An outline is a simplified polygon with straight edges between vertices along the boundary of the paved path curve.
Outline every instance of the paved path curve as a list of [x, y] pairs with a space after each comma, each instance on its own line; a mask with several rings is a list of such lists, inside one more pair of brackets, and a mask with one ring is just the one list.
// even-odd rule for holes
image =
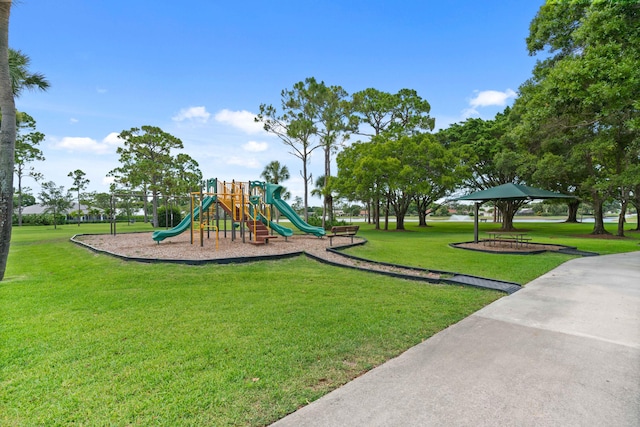
[[640, 425], [640, 252], [574, 259], [531, 282], [520, 291], [497, 301], [395, 358], [274, 424], [274, 427], [303, 426], [634, 426]]

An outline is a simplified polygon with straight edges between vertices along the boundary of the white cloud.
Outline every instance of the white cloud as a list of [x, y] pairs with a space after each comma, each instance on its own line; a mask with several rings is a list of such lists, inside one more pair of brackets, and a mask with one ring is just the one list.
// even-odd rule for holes
[[107, 89], [98, 87], [99, 88], [96, 88], [97, 93], [102, 94], [104, 94], [108, 92], [108, 90]]
[[64, 137], [61, 139], [52, 138], [54, 148], [71, 152], [89, 153], [98, 154], [107, 154], [115, 152], [115, 147], [122, 144], [122, 140], [117, 137], [118, 133], [111, 133], [100, 142], [88, 137]]
[[508, 88], [505, 92], [502, 92], [493, 90], [481, 91], [477, 92], [475, 97], [471, 99], [469, 103], [472, 108], [492, 106], [505, 106], [509, 100], [517, 96], [516, 92]]
[[104, 176], [102, 180], [102, 184], [108, 186], [113, 183], [115, 182], [115, 177], [109, 176]]
[[268, 148], [268, 143], [264, 142], [250, 141], [242, 145], [243, 150], [250, 152], [262, 152], [267, 150]]
[[480, 116], [480, 113], [474, 108], [467, 108], [461, 111], [461, 119], [458, 121], [463, 121], [471, 117], [478, 116]]
[[215, 114], [215, 119], [216, 121], [230, 125], [243, 131], [248, 134], [256, 134], [264, 132], [262, 123], [255, 122], [255, 114], [245, 110], [239, 111], [232, 111], [224, 109]]
[[508, 89], [504, 92], [492, 90], [480, 91], [475, 91], [476, 96], [469, 100], [470, 107], [463, 110], [461, 114], [463, 119], [466, 119], [473, 116], [479, 116], [480, 114], [478, 110], [479, 107], [502, 106], [506, 106], [510, 99], [516, 98], [517, 93], [511, 89]]
[[78, 123], [79, 121], [78, 119], [74, 118], [70, 118], [70, 123], [73, 124]]
[[123, 140], [119, 138], [119, 133], [115, 132], [111, 132], [113, 133], [108, 134], [103, 140], [104, 143], [110, 145], [121, 145], [123, 144]]
[[226, 158], [226, 162], [228, 165], [232, 165], [245, 167], [253, 169], [257, 169], [260, 168], [260, 163], [254, 158], [231, 156], [232, 157]]
[[210, 117], [211, 113], [207, 112], [205, 106], [197, 106], [183, 109], [176, 115], [172, 117], [172, 120], [179, 122], [186, 121], [186, 120], [204, 123], [206, 123]]

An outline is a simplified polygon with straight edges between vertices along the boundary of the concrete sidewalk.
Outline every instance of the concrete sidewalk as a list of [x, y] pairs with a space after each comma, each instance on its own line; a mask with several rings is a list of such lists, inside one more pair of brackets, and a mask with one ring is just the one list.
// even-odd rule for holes
[[273, 426], [545, 426], [640, 426], [640, 252], [583, 258], [572, 260], [533, 281], [520, 291], [495, 302], [390, 361], [279, 421]]

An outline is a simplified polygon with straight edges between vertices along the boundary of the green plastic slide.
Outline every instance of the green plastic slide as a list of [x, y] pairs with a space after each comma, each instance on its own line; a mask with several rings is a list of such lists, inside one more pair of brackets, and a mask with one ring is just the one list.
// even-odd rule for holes
[[[275, 222], [269, 220], [262, 214], [258, 213], [258, 220], [275, 231], [277, 233], [283, 236], [288, 237], [293, 235], [293, 230], [289, 228], [283, 226]], [[253, 208], [250, 209], [251, 215], [253, 215]]]
[[280, 194], [283, 187], [279, 185], [271, 184], [267, 184], [268, 199], [267, 202], [273, 204], [286, 218], [290, 220], [292, 224], [305, 233], [312, 234], [318, 237], [322, 237], [326, 234], [324, 229], [321, 227], [312, 226], [301, 219], [291, 206], [281, 199]]
[[293, 230], [289, 228], [283, 226], [273, 221], [268, 221], [261, 215], [260, 214], [262, 222], [269, 226], [271, 228], [277, 233], [283, 236], [288, 237], [293, 235]]
[[[152, 236], [152, 240], [159, 242], [169, 237], [173, 237], [178, 235], [189, 229], [192, 223], [191, 214], [189, 214], [176, 226], [170, 229], [166, 230], [159, 230], [154, 232]], [[216, 200], [216, 196], [205, 196], [202, 201], [202, 208], [206, 211]], [[196, 220], [198, 219], [200, 210], [200, 205], [194, 209], [194, 216]]]

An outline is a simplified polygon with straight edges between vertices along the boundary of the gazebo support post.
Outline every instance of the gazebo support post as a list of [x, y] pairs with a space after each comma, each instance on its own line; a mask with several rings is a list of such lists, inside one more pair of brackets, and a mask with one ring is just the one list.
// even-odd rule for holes
[[476, 202], [475, 204], [474, 221], [474, 242], [477, 243], [479, 242], [479, 221], [478, 216], [479, 212], [480, 202]]

